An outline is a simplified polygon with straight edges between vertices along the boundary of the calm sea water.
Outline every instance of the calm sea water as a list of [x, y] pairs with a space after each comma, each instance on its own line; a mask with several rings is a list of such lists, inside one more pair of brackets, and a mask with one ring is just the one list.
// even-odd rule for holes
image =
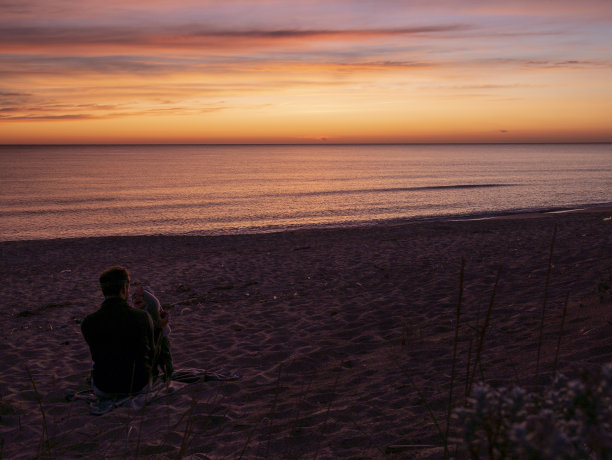
[[300, 146], [0, 146], [0, 240], [42, 239], [87, 236], [157, 234], [212, 234], [258, 232], [327, 225], [347, 225], [388, 220], [482, 216], [529, 210], [560, 209], [612, 202], [612, 144], [556, 145], [376, 145]]

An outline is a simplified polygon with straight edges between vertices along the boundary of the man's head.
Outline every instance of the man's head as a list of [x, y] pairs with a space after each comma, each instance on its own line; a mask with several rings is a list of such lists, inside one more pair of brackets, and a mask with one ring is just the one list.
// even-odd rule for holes
[[127, 299], [130, 278], [128, 270], [120, 266], [113, 266], [104, 271], [100, 277], [99, 281], [104, 295], [106, 298], [111, 297], [120, 297]]

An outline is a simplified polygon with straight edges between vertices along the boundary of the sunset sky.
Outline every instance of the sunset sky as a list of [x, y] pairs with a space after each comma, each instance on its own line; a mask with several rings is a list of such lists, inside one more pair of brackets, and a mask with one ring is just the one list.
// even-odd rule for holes
[[435, 142], [517, 142], [612, 141], [612, 0], [251, 0], [0, 0], [0, 143], [252, 143]]

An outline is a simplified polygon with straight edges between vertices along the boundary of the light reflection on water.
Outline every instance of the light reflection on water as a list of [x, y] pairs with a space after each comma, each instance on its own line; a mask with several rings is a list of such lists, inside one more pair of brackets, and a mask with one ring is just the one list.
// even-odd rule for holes
[[131, 234], [235, 233], [318, 225], [342, 225], [383, 220], [491, 214], [524, 210], [568, 207], [612, 201], [612, 145], [535, 145], [453, 145], [233, 146], [53, 146], [0, 148], [0, 240]]

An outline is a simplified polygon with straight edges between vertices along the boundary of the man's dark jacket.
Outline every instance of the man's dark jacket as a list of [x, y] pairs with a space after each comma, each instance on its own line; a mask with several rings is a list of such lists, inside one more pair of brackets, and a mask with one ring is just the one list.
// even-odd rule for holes
[[117, 297], [106, 299], [99, 310], [87, 316], [82, 323], [81, 328], [83, 335], [89, 346], [94, 363], [92, 376], [95, 386], [102, 391], [109, 393], [125, 393], [136, 392], [142, 389], [150, 380], [154, 354], [154, 330], [150, 316], [145, 312], [130, 307], [124, 299]]

